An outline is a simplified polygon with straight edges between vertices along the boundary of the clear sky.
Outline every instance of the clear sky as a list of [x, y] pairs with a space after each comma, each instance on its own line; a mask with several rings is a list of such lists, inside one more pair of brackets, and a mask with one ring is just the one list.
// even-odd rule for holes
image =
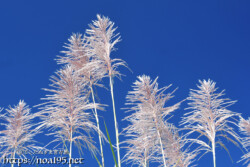
[[[173, 83], [172, 90], [178, 87], [175, 97], [169, 104], [173, 104], [186, 98], [190, 88], [196, 88], [199, 79], [211, 79], [217, 82], [217, 86], [226, 90], [226, 96], [238, 102], [229, 109], [241, 113], [245, 117], [249, 117], [250, 73], [250, 22], [250, 0], [212, 0], [208, 1], [194, 0], [158, 0], [152, 1], [146, 0], [142, 1], [130, 0], [123, 1], [85, 0], [56, 0], [50, 1], [46, 0], [40, 1], [28, 0], [24, 1], [11, 0], [0, 2], [0, 74], [1, 78], [0, 87], [0, 107], [6, 108], [10, 105], [18, 104], [19, 99], [23, 99], [31, 106], [41, 103], [40, 98], [45, 97], [45, 92], [40, 88], [48, 88], [49, 78], [59, 67], [54, 60], [63, 48], [64, 44], [73, 32], [84, 33], [92, 19], [96, 19], [96, 14], [101, 14], [109, 17], [116, 25], [123, 39], [117, 46], [118, 50], [111, 56], [121, 58], [127, 62], [133, 73], [121, 67], [121, 72], [126, 75], [122, 81], [115, 79], [115, 96], [117, 104], [119, 126], [120, 130], [128, 124], [121, 120], [127, 115], [119, 108], [124, 108], [125, 96], [138, 75], [146, 74], [154, 78], [158, 76], [160, 87]], [[236, 163], [241, 155], [240, 149], [227, 142], [228, 147], [232, 154], [233, 164], [225, 150], [217, 148], [217, 167], [223, 167], [243, 166]], [[115, 141], [111, 103], [109, 92], [104, 89], [98, 89], [98, 93], [101, 103], [108, 104], [107, 111], [101, 114], [107, 123], [114, 143]], [[212, 154], [207, 154], [198, 161], [198, 167], [212, 167]], [[105, 144], [106, 167], [113, 167], [112, 155], [108, 144]], [[171, 120], [177, 127], [179, 119], [185, 112], [184, 108], [188, 106], [184, 103]], [[89, 152], [85, 150], [85, 166], [97, 166], [96, 160], [90, 156]], [[37, 138], [40, 142], [47, 143], [50, 139], [43, 134]], [[33, 108], [33, 112], [37, 112], [38, 108]], [[103, 82], [108, 86], [108, 79]], [[77, 152], [73, 156], [78, 157]]]

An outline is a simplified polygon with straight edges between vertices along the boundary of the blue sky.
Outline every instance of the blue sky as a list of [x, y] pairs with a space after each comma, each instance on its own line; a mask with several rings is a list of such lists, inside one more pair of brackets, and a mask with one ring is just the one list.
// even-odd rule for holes
[[[64, 0], [44, 1], [11, 1], [0, 1], [0, 19], [1, 23], [0, 30], [0, 74], [1, 78], [0, 87], [0, 107], [7, 107], [18, 103], [19, 99], [23, 99], [31, 106], [41, 103], [40, 98], [44, 97], [45, 93], [41, 88], [48, 88], [49, 78], [59, 67], [54, 60], [63, 48], [64, 44], [73, 32], [83, 33], [91, 21], [96, 18], [96, 14], [101, 14], [110, 17], [115, 23], [122, 37], [122, 41], [117, 46], [118, 50], [111, 56], [121, 58], [127, 62], [133, 73], [121, 67], [121, 72], [126, 75], [122, 81], [115, 79], [115, 96], [117, 105], [120, 130], [128, 124], [121, 121], [126, 115], [123, 109], [126, 95], [138, 75], [146, 74], [154, 78], [159, 76], [159, 86], [164, 86], [172, 83], [174, 88], [178, 87], [175, 97], [169, 104], [173, 104], [186, 98], [190, 88], [196, 88], [199, 79], [211, 79], [217, 82], [217, 86], [226, 90], [227, 97], [239, 101], [229, 109], [241, 113], [245, 117], [249, 117], [250, 71], [250, 22], [250, 1], [216, 0], [205, 1], [195, 0], [182, 0], [134, 1], [130, 0], [124, 1], [114, 1], [80, 0], [68, 1]], [[228, 147], [231, 152], [234, 163], [232, 163], [226, 152], [220, 148], [217, 149], [217, 167], [230, 167], [243, 165], [235, 162], [239, 160], [241, 153], [238, 148], [228, 143]], [[105, 120], [112, 136], [112, 140], [115, 142], [111, 107], [107, 107], [107, 111], [101, 114]], [[111, 105], [110, 93], [103, 89], [98, 89], [100, 102]], [[198, 166], [205, 167], [212, 167], [212, 154], [207, 154], [198, 162]], [[177, 125], [179, 119], [185, 112], [186, 104], [183, 104], [171, 121]], [[97, 166], [95, 159], [90, 156], [87, 150], [85, 154], [85, 166]], [[112, 166], [112, 156], [108, 144], [105, 144], [105, 154], [107, 158], [107, 167]], [[50, 140], [42, 134], [38, 138], [46, 143]], [[103, 82], [108, 85], [108, 80]], [[36, 112], [37, 108], [32, 109]]]

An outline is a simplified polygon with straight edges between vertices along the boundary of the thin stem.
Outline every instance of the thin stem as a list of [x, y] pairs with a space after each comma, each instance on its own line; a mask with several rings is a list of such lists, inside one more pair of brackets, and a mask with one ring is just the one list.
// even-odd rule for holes
[[90, 88], [91, 88], [92, 99], [95, 107], [94, 108], [95, 112], [94, 113], [97, 125], [98, 131], [99, 141], [101, 154], [102, 160], [102, 167], [104, 167], [104, 157], [102, 143], [101, 133], [99, 124], [99, 120], [97, 112], [94, 94], [92, 86], [92, 84]]
[[116, 138], [117, 154], [118, 162], [118, 166], [121, 167], [120, 156], [119, 141], [119, 135], [117, 121], [116, 117], [115, 104], [113, 90], [112, 76], [110, 75], [109, 74], [110, 84], [110, 89], [112, 100], [113, 110], [114, 120], [115, 126]]
[[144, 159], [144, 166], [147, 167], [147, 149], [145, 149], [144, 154], [145, 158]]
[[14, 161], [15, 157], [15, 150], [13, 153], [13, 158], [12, 156], [13, 159], [11, 165], [11, 167], [15, 167], [14, 166], [15, 159]]
[[158, 120], [156, 114], [154, 113], [155, 122], [157, 131], [157, 134], [159, 138], [161, 149], [162, 155], [164, 166], [165, 167], [167, 167], [166, 163], [165, 156], [163, 148], [162, 140], [158, 125]]
[[164, 167], [167, 167], [166, 163], [165, 156], [164, 152], [163, 147], [161, 136], [159, 131], [157, 128], [157, 132], [160, 142], [161, 149], [162, 153], [162, 156], [164, 164]]
[[72, 130], [73, 130], [71, 126], [71, 130], [70, 143], [70, 147], [69, 160], [69, 167], [71, 167], [71, 163], [72, 153]]
[[147, 158], [145, 157], [144, 163], [145, 165], [143, 166], [147, 167]]
[[213, 140], [212, 143], [212, 149], [213, 157], [213, 161], [214, 167], [216, 167], [216, 162], [215, 149], [215, 140]]

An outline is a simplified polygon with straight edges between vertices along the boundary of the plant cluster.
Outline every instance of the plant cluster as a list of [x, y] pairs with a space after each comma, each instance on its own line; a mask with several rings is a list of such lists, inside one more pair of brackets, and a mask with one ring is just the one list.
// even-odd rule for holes
[[[1, 126], [4, 130], [0, 130], [0, 157], [23, 157], [23, 154], [18, 154], [18, 150], [34, 151], [43, 148], [48, 148], [53, 143], [58, 147], [69, 150], [69, 158], [72, 158], [76, 147], [80, 154], [88, 150], [94, 155], [99, 166], [105, 167], [104, 142], [109, 142], [113, 155], [115, 167], [128, 166], [148, 167], [152, 164], [165, 167], [182, 167], [197, 166], [199, 158], [210, 152], [213, 156], [213, 166], [216, 167], [216, 149], [219, 145], [229, 153], [224, 141], [229, 141], [243, 150], [244, 154], [241, 160], [247, 164], [249, 160], [250, 119], [246, 120], [238, 113], [232, 111], [228, 108], [236, 102], [224, 97], [226, 91], [218, 91], [215, 82], [209, 79], [200, 81], [196, 89], [191, 89], [188, 97], [173, 105], [169, 102], [174, 96], [176, 89], [170, 92], [171, 86], [159, 87], [158, 78], [152, 79], [145, 75], [138, 76], [126, 98], [126, 110], [127, 116], [123, 119], [128, 125], [119, 130], [117, 113], [115, 102], [114, 81], [115, 77], [121, 78], [122, 75], [117, 68], [123, 66], [128, 68], [126, 62], [121, 59], [110, 57], [116, 45], [122, 39], [116, 31], [114, 24], [108, 17], [97, 15], [97, 19], [90, 24], [85, 34], [72, 34], [60, 55], [55, 59], [60, 67], [50, 79], [50, 88], [46, 88], [47, 95], [43, 98], [44, 102], [39, 104], [38, 113], [33, 113], [23, 100], [16, 105], [0, 112]], [[97, 103], [97, 91], [96, 87], [105, 88], [110, 92], [116, 141], [114, 145], [110, 139], [106, 124], [105, 125], [107, 136], [102, 132], [102, 125], [100, 121], [101, 111], [105, 110], [106, 104]], [[184, 114], [179, 125], [172, 124], [171, 119], [186, 100], [188, 105], [188, 112]], [[41, 148], [34, 139], [35, 135], [40, 134], [44, 128], [49, 132], [45, 135], [51, 136], [51, 141]], [[106, 79], [110, 82], [107, 87], [102, 81]], [[96, 144], [94, 135], [98, 135], [98, 141]], [[34, 122], [37, 118], [41, 119], [39, 123]], [[242, 132], [243, 138], [238, 133], [238, 129]], [[121, 157], [121, 149], [126, 153]], [[121, 134], [125, 140], [120, 141]]]

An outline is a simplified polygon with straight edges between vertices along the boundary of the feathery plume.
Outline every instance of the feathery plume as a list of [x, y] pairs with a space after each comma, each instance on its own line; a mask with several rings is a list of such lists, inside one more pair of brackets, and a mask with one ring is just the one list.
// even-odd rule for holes
[[76, 71], [78, 71], [78, 74], [82, 77], [83, 77], [86, 82], [91, 86], [95, 85], [102, 86], [97, 82], [99, 81], [103, 78], [105, 77], [105, 71], [102, 63], [97, 57], [90, 46], [89, 39], [81, 34], [77, 33], [79, 34], [74, 34], [68, 39], [69, 43], [64, 46], [67, 50], [61, 52], [65, 54], [64, 56], [60, 56], [56, 59], [58, 64], [65, 64], [69, 65]]
[[97, 15], [97, 20], [93, 21], [93, 23], [89, 25], [90, 29], [87, 29], [86, 33], [87, 33], [90, 44], [92, 51], [98, 58], [102, 63], [104, 65], [104, 69], [106, 72], [108, 76], [112, 77], [116, 76], [120, 77], [121, 75], [119, 71], [117, 71], [118, 66], [123, 66], [127, 67], [126, 62], [121, 59], [111, 59], [110, 55], [112, 51], [116, 50], [115, 49], [115, 45], [122, 40], [119, 33], [115, 33], [117, 27], [114, 27], [114, 22], [110, 21], [111, 20], [107, 17]]
[[157, 137], [153, 130], [152, 130], [154, 126], [150, 120], [150, 113], [145, 112], [141, 107], [137, 106], [133, 106], [129, 111], [133, 111], [135, 112], [123, 119], [131, 123], [128, 127], [124, 128], [125, 136], [127, 138], [125, 142], [124, 142], [127, 146], [126, 145], [127, 152], [124, 157], [124, 162], [128, 163], [132, 163], [132, 165], [137, 165], [141, 167], [147, 167], [149, 163], [150, 160], [152, 160], [156, 153], [155, 144], [154, 142]]
[[188, 103], [190, 107], [186, 108], [191, 110], [190, 112], [185, 114], [182, 120], [181, 125], [185, 125], [183, 129], [187, 129], [191, 130], [185, 135], [187, 136], [195, 132], [199, 132], [200, 136], [205, 136], [208, 140], [211, 145], [205, 142], [198, 138], [193, 140], [193, 142], [201, 145], [204, 147], [205, 153], [212, 152], [213, 156], [213, 161], [214, 167], [216, 167], [216, 158], [215, 149], [217, 144], [218, 144], [227, 150], [225, 146], [222, 142], [221, 138], [224, 138], [238, 146], [238, 143], [240, 143], [240, 138], [238, 134], [234, 130], [233, 126], [238, 126], [234, 118], [240, 114], [231, 111], [226, 108], [230, 106], [236, 102], [229, 99], [223, 98], [221, 97], [224, 95], [224, 91], [220, 92], [216, 92], [218, 88], [214, 87], [216, 83], [211, 80], [205, 81], [199, 81], [201, 85], [198, 85], [198, 90], [191, 89], [189, 97], [187, 98], [190, 102]]
[[[250, 119], [249, 117], [246, 121], [245, 119], [241, 117], [240, 120], [239, 125], [240, 131], [246, 136], [243, 139], [243, 145], [247, 151], [247, 153], [245, 153], [242, 157], [241, 161], [244, 160], [246, 160], [245, 164], [246, 162], [247, 164], [250, 160], [250, 155], [249, 151], [250, 143]], [[250, 166], [250, 163], [247, 165]]]
[[113, 77], [117, 76], [117, 78], [121, 76], [120, 72], [116, 69], [120, 66], [125, 66], [126, 68], [126, 64], [123, 60], [119, 59], [111, 59], [110, 55], [113, 50], [115, 50], [115, 46], [120, 40], [120, 38], [119, 33], [115, 33], [116, 28], [114, 27], [114, 23], [108, 18], [103, 16], [97, 15], [97, 20], [93, 21], [89, 26], [91, 28], [86, 31], [90, 44], [92, 51], [97, 57], [101, 62], [103, 66], [103, 69], [109, 78], [110, 90], [112, 101], [114, 120], [116, 136], [117, 157], [118, 161], [118, 166], [121, 167], [120, 156], [119, 137], [119, 133], [117, 120], [116, 115], [115, 104], [113, 88]]
[[[85, 37], [87, 36], [82, 36], [82, 34], [73, 34], [68, 41], [69, 41], [69, 44], [66, 44], [65, 49], [66, 47], [67, 51], [63, 51], [61, 52], [65, 54], [64, 56], [60, 56], [57, 60], [58, 64], [67, 64], [71, 66], [79, 75], [79, 78], [83, 80], [87, 86], [86, 89], [88, 89], [91, 94], [92, 101], [95, 106], [95, 98], [93, 88], [93, 86], [102, 86], [99, 82], [104, 76], [105, 78], [105, 70], [103, 70], [103, 65], [99, 59], [97, 59], [97, 58], [89, 44], [89, 40]], [[100, 149], [102, 160], [102, 167], [104, 167], [104, 156], [103, 152], [101, 132], [100, 128], [98, 115], [96, 106], [93, 111], [93, 113], [95, 117], [98, 130], [98, 133]]]
[[[164, 121], [165, 117], [174, 111], [179, 108], [180, 102], [174, 105], [166, 108], [166, 102], [172, 98], [172, 93], [164, 94], [164, 92], [172, 85], [158, 89], [157, 77], [153, 82], [149, 76], [142, 75], [138, 77], [138, 80], [134, 83], [133, 87], [133, 91], [130, 91], [127, 97], [127, 105], [133, 106], [127, 111], [133, 111], [134, 113], [124, 119], [131, 123], [128, 127], [124, 129], [126, 133], [126, 136], [130, 138], [125, 141], [128, 145], [128, 151], [126, 155], [125, 154], [126, 161], [130, 161], [134, 164], [138, 164], [145, 167], [147, 166], [150, 160], [160, 162], [166, 167], [167, 165], [164, 145], [163, 144], [163, 134], [164, 126]], [[161, 158], [155, 156], [157, 153]]]
[[[165, 124], [163, 129], [162, 132], [163, 145], [165, 153], [165, 157], [167, 166], [172, 167], [191, 167], [191, 165], [194, 162], [195, 158], [198, 154], [199, 153], [199, 149], [196, 149], [192, 151], [189, 150], [188, 144], [190, 144], [188, 140], [183, 136], [181, 136], [178, 134], [178, 130], [174, 125], [169, 123], [165, 121], [164, 124]], [[194, 165], [192, 165], [192, 166], [196, 166]]]
[[[69, 143], [69, 159], [72, 155], [72, 145], [76, 144], [81, 151], [81, 146], [85, 146], [92, 150], [96, 150], [91, 137], [90, 133], [94, 131], [98, 131], [96, 125], [92, 122], [90, 113], [86, 112], [86, 110], [92, 109], [98, 104], [88, 103], [88, 97], [83, 90], [85, 86], [84, 82], [79, 78], [77, 72], [73, 70], [72, 66], [68, 66], [56, 72], [56, 76], [51, 76], [51, 89], [44, 89], [47, 91], [53, 93], [48, 95], [42, 100], [47, 100], [47, 101], [42, 108], [44, 115], [42, 118], [44, 119], [44, 126], [48, 127], [52, 132], [47, 135], [54, 135], [55, 139], [49, 143], [58, 142], [64, 146]], [[68, 165], [71, 166], [71, 164]]]
[[[39, 126], [37, 128], [36, 125], [33, 121], [33, 119], [39, 116], [39, 112], [35, 114], [31, 113], [31, 109], [28, 107], [24, 101], [20, 100], [17, 106], [12, 107], [10, 106], [7, 110], [6, 108], [6, 113], [2, 114], [0, 117], [3, 121], [0, 125], [4, 126], [5, 128], [4, 130], [0, 131], [0, 151], [1, 159], [8, 157], [15, 159], [16, 155], [20, 156], [21, 157], [25, 157], [24, 152], [32, 152], [36, 150], [42, 148], [33, 144], [35, 143], [34, 136], [39, 133], [40, 129]], [[13, 167], [14, 165], [12, 162], [11, 166]]]

